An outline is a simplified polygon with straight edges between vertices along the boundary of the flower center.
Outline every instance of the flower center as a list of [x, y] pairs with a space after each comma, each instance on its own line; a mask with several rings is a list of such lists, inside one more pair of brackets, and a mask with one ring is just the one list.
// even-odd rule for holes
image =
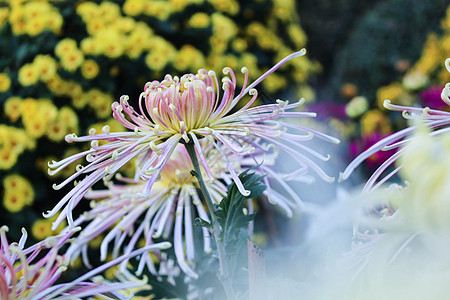
[[[199, 70], [198, 74], [188, 74], [184, 75], [180, 78], [167, 75], [162, 82], [155, 81], [150, 82], [146, 85], [144, 93], [145, 97], [145, 105], [150, 116], [155, 124], [159, 125], [160, 130], [166, 130], [174, 133], [178, 133], [182, 134], [206, 127], [215, 119], [214, 113], [217, 107], [219, 100], [215, 90], [218, 90], [218, 83], [213, 71]], [[226, 77], [224, 81], [224, 98], [228, 97], [232, 98], [234, 94]]]

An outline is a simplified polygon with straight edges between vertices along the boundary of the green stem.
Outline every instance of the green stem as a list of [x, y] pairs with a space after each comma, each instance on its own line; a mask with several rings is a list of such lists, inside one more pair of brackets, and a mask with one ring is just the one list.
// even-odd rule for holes
[[223, 286], [228, 300], [235, 299], [230, 277], [226, 255], [225, 245], [221, 236], [222, 229], [219, 224], [216, 216], [214, 212], [214, 205], [210, 195], [204, 182], [193, 143], [186, 143], [185, 146], [192, 161], [193, 165], [198, 181], [209, 211], [211, 215], [211, 219], [212, 229], [215, 241], [216, 241], [220, 268], [219, 278]]

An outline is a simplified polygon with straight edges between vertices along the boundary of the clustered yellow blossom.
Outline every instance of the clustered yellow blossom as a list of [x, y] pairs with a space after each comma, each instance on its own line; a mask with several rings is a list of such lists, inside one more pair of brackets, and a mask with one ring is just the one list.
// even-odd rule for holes
[[412, 99], [411, 98], [400, 83], [396, 82], [395, 82], [386, 86], [379, 88], [376, 95], [377, 99], [377, 103], [378, 107], [383, 108], [383, 106], [384, 100], [388, 99], [392, 101], [392, 103], [398, 104], [405, 105], [411, 104]]
[[[117, 58], [123, 55], [127, 55], [131, 58], [136, 58], [144, 52], [149, 50], [152, 44], [153, 32], [147, 24], [137, 21], [127, 16], [122, 16], [120, 8], [118, 5], [112, 2], [103, 2], [99, 4], [88, 1], [80, 4], [77, 8], [77, 12], [85, 23], [87, 31], [89, 35], [81, 41], [81, 50], [86, 55], [98, 55], [102, 54], [110, 58]], [[126, 1], [123, 8], [125, 13], [131, 16], [138, 15], [133, 12], [140, 12], [143, 8], [144, 1]]]
[[34, 238], [38, 240], [44, 240], [45, 238], [59, 234], [66, 226], [66, 222], [61, 223], [61, 224], [54, 232], [52, 229], [52, 224], [55, 220], [56, 222], [56, 217], [46, 219], [44, 218], [37, 219], [33, 224], [31, 230], [31, 232]]
[[[211, 28], [212, 34], [209, 39], [210, 53], [206, 54], [198, 49], [194, 44], [184, 44], [177, 48], [170, 42], [163, 37], [155, 34], [149, 25], [133, 18], [140, 16], [150, 16], [162, 21], [167, 20], [172, 14], [177, 13], [189, 5], [196, 5], [203, 4], [204, 0], [174, 0], [167, 2], [159, 0], [149, 0], [145, 1], [127, 0], [122, 7], [112, 2], [103, 2], [98, 4], [90, 1], [84, 2], [77, 6], [77, 11], [85, 24], [88, 35], [80, 41], [79, 47], [84, 55], [104, 55], [112, 59], [125, 56], [135, 60], [144, 53], [146, 66], [157, 74], [169, 65], [181, 72], [194, 71], [202, 67], [218, 70], [228, 67], [232, 68], [243, 65], [254, 70], [251, 76], [257, 76], [267, 70], [259, 68], [253, 54], [246, 52], [249, 43], [258, 45], [262, 50], [274, 53], [273, 64], [298, 49], [303, 48], [306, 44], [306, 35], [296, 21], [295, 2], [291, 0], [287, 1], [274, 1], [274, 9], [267, 24], [254, 22], [240, 29], [232, 18], [240, 9], [239, 3], [234, 0], [221, 1], [213, 0], [208, 1], [216, 11], [209, 15], [203, 12], [194, 13], [184, 24], [171, 25], [175, 27], [184, 26], [198, 29]], [[293, 76], [296, 81], [302, 83], [306, 81], [307, 74], [318, 70], [318, 65], [306, 60], [300, 60], [293, 63], [291, 67]], [[279, 77], [264, 83], [269, 92], [277, 92], [287, 86], [287, 79]], [[277, 31], [280, 22], [287, 26], [287, 33], [296, 48], [290, 48], [281, 40]], [[83, 77], [90, 79], [97, 75], [88, 75], [89, 70], [96, 74], [97, 67], [82, 64]], [[299, 84], [299, 89], [304, 87]]]
[[22, 210], [24, 206], [31, 205], [33, 202], [34, 196], [34, 192], [31, 184], [28, 179], [16, 174], [6, 176], [3, 181], [4, 194], [3, 197], [3, 206], [9, 211], [14, 213]]
[[62, 40], [56, 45], [55, 50], [55, 54], [59, 57], [62, 67], [66, 70], [70, 72], [74, 72], [80, 67], [84, 60], [84, 56], [82, 50], [78, 49], [76, 41], [72, 39], [67, 38]]
[[8, 169], [14, 165], [17, 161], [18, 156], [24, 151], [34, 149], [36, 140], [45, 136], [50, 140], [56, 142], [62, 142], [67, 134], [74, 132], [78, 132], [78, 117], [72, 109], [66, 106], [59, 109], [48, 99], [21, 98], [12, 96], [6, 100], [4, 106], [4, 112], [11, 122], [17, 122], [20, 118], [24, 129], [2, 125], [0, 127], [0, 169]]
[[[25, 34], [31, 36], [35, 36], [47, 30], [57, 33], [60, 31], [63, 24], [63, 19], [58, 10], [49, 3], [45, 1], [37, 1], [23, 2], [11, 1], [10, 6], [9, 16], [8, 20], [15, 35], [20, 35]], [[4, 11], [0, 12], [0, 22], [3, 19]], [[7, 8], [3, 8], [5, 11]]]
[[381, 111], [377, 109], [373, 109], [365, 113], [361, 120], [361, 132], [363, 136], [366, 136], [376, 132], [379, 132], [384, 135], [388, 134], [392, 131], [390, 119]]
[[54, 58], [48, 55], [37, 55], [32, 62], [24, 65], [19, 69], [18, 77], [19, 83], [23, 86], [28, 86], [36, 84], [40, 80], [45, 82], [56, 76], [57, 67], [57, 63]]
[[[65, 135], [73, 131], [78, 131], [78, 118], [71, 108], [67, 107], [63, 107], [59, 110], [49, 99], [41, 99], [27, 98], [20, 101], [22, 122], [26, 132], [29, 137], [36, 139], [46, 136], [51, 140], [57, 142], [63, 141]], [[18, 98], [12, 98], [12, 101], [18, 101]]]
[[8, 75], [4, 73], [0, 73], [0, 93], [6, 92], [10, 87], [11, 85], [11, 81]]
[[20, 154], [21, 154], [26, 150], [35, 149], [35, 143], [34, 139], [29, 138], [26, 132], [22, 129], [1, 124], [0, 127], [0, 169], [8, 169], [15, 165]]

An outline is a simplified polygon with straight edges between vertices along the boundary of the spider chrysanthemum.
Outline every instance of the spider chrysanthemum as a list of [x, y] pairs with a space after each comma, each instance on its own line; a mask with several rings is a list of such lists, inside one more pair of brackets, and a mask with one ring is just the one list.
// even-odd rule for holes
[[63, 248], [77, 229], [68, 231], [58, 236], [51, 237], [25, 248], [27, 237], [26, 229], [22, 229], [22, 236], [18, 243], [9, 243], [6, 234], [8, 227], [3, 225], [0, 229], [0, 296], [1, 300], [16, 299], [32, 300], [37, 299], [47, 300], [54, 299], [82, 299], [92, 296], [100, 296], [105, 299], [107, 295], [112, 295], [118, 299], [129, 299], [129, 297], [116, 292], [142, 286], [144, 282], [128, 281], [109, 283], [95, 276], [126, 259], [152, 250], [170, 247], [170, 243], [166, 242], [152, 245], [116, 259], [94, 269], [67, 283], [58, 283], [61, 274], [67, 270], [70, 258], [67, 253], [63, 253]]
[[[171, 157], [165, 165], [149, 196], [136, 196], [143, 188], [146, 182], [139, 178], [135, 179], [118, 176], [119, 183], [108, 182], [108, 189], [91, 191], [86, 196], [91, 202], [92, 208], [74, 221], [76, 226], [86, 225], [69, 250], [73, 258], [81, 254], [85, 263], [89, 264], [86, 250], [90, 241], [102, 234], [106, 234], [100, 247], [101, 259], [106, 259], [110, 246], [115, 256], [121, 251], [129, 253], [141, 245], [152, 245], [159, 238], [167, 239], [173, 235], [174, 252], [179, 266], [189, 276], [196, 277], [195, 262], [195, 245], [197, 241], [203, 243], [203, 251], [208, 254], [211, 250], [210, 232], [204, 227], [195, 228], [192, 220], [197, 217], [211, 223], [197, 183], [197, 179], [189, 173], [193, 168], [188, 152], [182, 144], [178, 144]], [[246, 170], [257, 162], [266, 163], [253, 171], [267, 175], [264, 179], [267, 188], [264, 193], [271, 203], [278, 206], [285, 211], [288, 216], [292, 216], [292, 211], [302, 207], [302, 201], [280, 176], [270, 169], [275, 161], [276, 154], [268, 154], [258, 149], [251, 155], [243, 157], [231, 152], [223, 145], [222, 150], [233, 163], [233, 168], [240, 172]], [[232, 180], [226, 164], [221, 161], [221, 155], [207, 139], [200, 140], [207, 164], [211, 166], [211, 178], [206, 185], [214, 203], [218, 205], [227, 192], [227, 186]], [[145, 266], [154, 274], [158, 273], [153, 261], [149, 255], [145, 254], [140, 257], [137, 271], [139, 275]], [[280, 184], [282, 189], [271, 188], [271, 181]], [[248, 203], [248, 212], [253, 212], [251, 199]], [[309, 177], [296, 177], [296, 180], [308, 181]], [[123, 268], [127, 264], [122, 262]]]
[[[131, 131], [124, 132], [109, 132], [109, 127], [105, 126], [103, 132], [98, 134], [91, 130], [89, 136], [68, 135], [65, 139], [69, 142], [82, 142], [91, 141], [91, 149], [56, 162], [49, 163], [49, 173], [54, 174], [77, 159], [85, 157], [88, 162], [87, 166], [80, 166], [74, 174], [58, 185], [53, 186], [57, 190], [83, 174], [89, 174], [80, 182], [49, 212], [44, 216], [51, 216], [63, 209], [54, 227], [67, 217], [69, 225], [73, 226], [72, 210], [94, 184], [103, 178], [107, 180], [131, 159], [140, 156], [139, 164], [140, 178], [145, 181], [141, 194], [147, 196], [162, 170], [179, 143], [192, 143], [208, 178], [212, 178], [211, 167], [206, 160], [199, 139], [207, 138], [218, 152], [228, 169], [230, 176], [243, 195], [248, 195], [230, 160], [221, 148], [223, 146], [236, 155], [244, 156], [251, 155], [257, 148], [270, 152], [269, 144], [278, 147], [291, 157], [297, 164], [293, 175], [302, 176], [311, 169], [320, 177], [327, 181], [334, 181], [309, 156], [324, 160], [330, 159], [300, 143], [316, 136], [337, 144], [338, 140], [316, 131], [287, 121], [274, 119], [279, 118], [294, 118], [315, 117], [316, 113], [292, 111], [302, 105], [302, 101], [290, 104], [286, 101], [277, 100], [277, 103], [253, 107], [258, 95], [254, 87], [290, 59], [306, 54], [304, 49], [286, 57], [251, 84], [248, 84], [248, 70], [243, 67], [244, 79], [243, 89], [237, 94], [236, 89], [237, 84], [235, 75], [230, 68], [225, 68], [223, 73], [231, 75], [222, 79], [222, 92], [221, 96], [219, 80], [213, 71], [199, 70], [198, 74], [189, 74], [179, 77], [167, 75], [162, 82], [155, 81], [147, 83], [138, 103], [139, 110], [134, 109], [128, 102], [128, 97], [124, 96], [112, 105], [114, 118]], [[236, 105], [248, 94], [252, 97], [249, 101], [236, 110]], [[99, 145], [99, 140], [109, 142]]]

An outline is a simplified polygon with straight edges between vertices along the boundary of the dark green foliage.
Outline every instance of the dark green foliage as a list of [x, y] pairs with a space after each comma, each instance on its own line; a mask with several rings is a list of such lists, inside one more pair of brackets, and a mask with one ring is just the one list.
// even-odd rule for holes
[[[247, 264], [247, 239], [249, 238], [248, 231], [248, 224], [254, 219], [254, 214], [246, 214], [244, 211], [244, 200], [257, 197], [267, 188], [261, 184], [261, 176], [250, 172], [251, 169], [240, 174], [240, 178], [245, 188], [251, 192], [249, 196], [245, 196], [240, 193], [235, 183], [228, 186], [228, 193], [215, 208], [215, 213], [218, 222], [221, 228], [220, 238], [224, 244], [226, 252], [228, 265], [230, 273], [235, 290], [239, 293], [245, 293], [247, 288], [248, 274], [246, 270]], [[212, 231], [211, 224], [198, 218], [196, 224], [207, 228]], [[202, 277], [200, 274], [200, 282]], [[201, 282], [202, 285], [206, 283]]]

